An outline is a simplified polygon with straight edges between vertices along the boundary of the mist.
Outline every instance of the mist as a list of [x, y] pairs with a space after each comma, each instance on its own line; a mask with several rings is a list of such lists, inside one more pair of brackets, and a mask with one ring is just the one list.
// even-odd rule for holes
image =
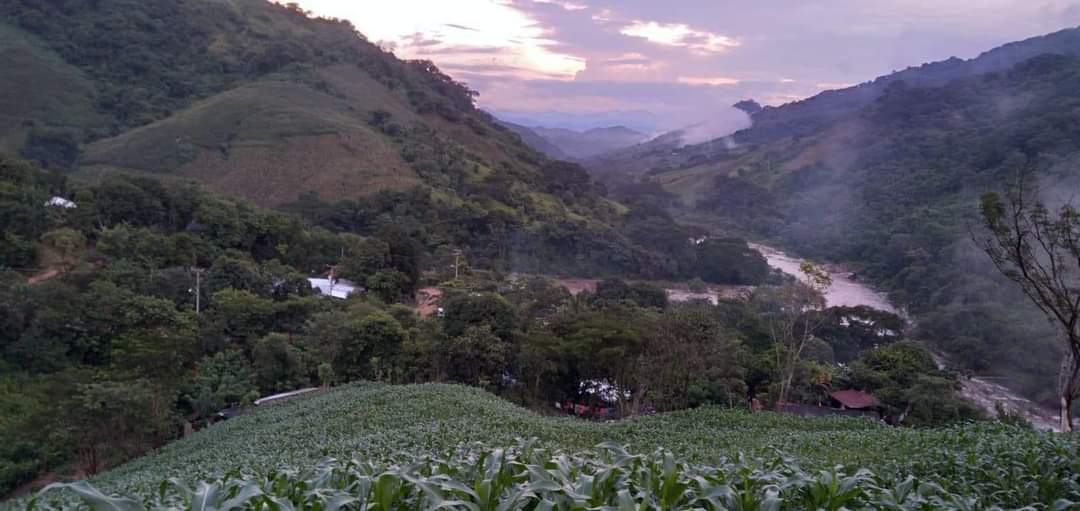
[[731, 107], [726, 107], [716, 112], [708, 118], [681, 129], [681, 137], [682, 145], [694, 145], [726, 137], [738, 131], [751, 127], [753, 123], [750, 116], [741, 110]]

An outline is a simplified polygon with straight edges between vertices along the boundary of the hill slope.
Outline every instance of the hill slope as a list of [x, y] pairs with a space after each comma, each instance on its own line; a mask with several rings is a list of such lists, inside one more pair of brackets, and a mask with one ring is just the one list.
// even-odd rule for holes
[[[51, 168], [70, 172], [79, 181], [97, 181], [113, 171], [172, 179], [196, 179], [227, 195], [242, 197], [264, 206], [288, 207], [329, 228], [370, 234], [373, 220], [349, 212], [382, 208], [378, 222], [409, 223], [417, 238], [430, 236], [428, 251], [443, 243], [475, 249], [471, 260], [480, 267], [583, 273], [605, 272], [664, 274], [663, 256], [623, 235], [625, 207], [603, 198], [604, 192], [578, 166], [549, 160], [474, 105], [475, 93], [424, 61], [403, 61], [371, 44], [346, 21], [312, 18], [300, 10], [262, 0], [67, 0], [56, 5], [0, 0], [0, 49], [12, 58], [4, 79], [19, 86], [0, 88], [1, 150], [13, 152]], [[38, 82], [71, 84], [63, 91], [26, 85]]]
[[[318, 192], [329, 201], [418, 184], [419, 178], [409, 165], [417, 158], [404, 153], [411, 136], [434, 134], [463, 153], [461, 164], [480, 163], [492, 168], [506, 165], [536, 177], [537, 158], [473, 107], [471, 92], [427, 63], [404, 63], [367, 42], [345, 22], [308, 18], [305, 14], [261, 0], [175, 2], [112, 0], [101, 2], [70, 1], [58, 12], [20, 2], [0, 2], [0, 12], [19, 26], [4, 29], [16, 43], [39, 50], [36, 62], [16, 62], [16, 70], [29, 74], [48, 60], [71, 74], [77, 69], [86, 76], [69, 94], [93, 95], [95, 111], [111, 122], [105, 133], [84, 121], [67, 148], [84, 142], [82, 158], [67, 165], [93, 175], [105, 170], [135, 171], [199, 178], [224, 191], [270, 205], [291, 201], [304, 192]], [[24, 102], [58, 100], [54, 91], [23, 88], [3, 92], [0, 113], [26, 123], [50, 122], [46, 112], [14, 108]], [[33, 147], [22, 146], [23, 155], [37, 157]], [[47, 165], [59, 159], [34, 158]]]
[[[1068, 469], [1067, 452], [1076, 449], [1076, 443], [1015, 429], [971, 426], [942, 430], [893, 429], [860, 419], [809, 419], [770, 413], [751, 414], [708, 408], [610, 423], [537, 416], [477, 389], [444, 385], [387, 386], [358, 383], [313, 396], [258, 409], [256, 413], [217, 425], [91, 480], [103, 490], [145, 495], [158, 489], [158, 482], [173, 475], [189, 481], [236, 469], [260, 475], [279, 468], [312, 466], [326, 457], [379, 461], [431, 454], [448, 457], [460, 445], [478, 442], [485, 450], [516, 445], [518, 439], [535, 437], [541, 446], [574, 452], [606, 441], [628, 445], [630, 452], [650, 452], [657, 447], [671, 450], [684, 461], [719, 463], [739, 455], [771, 457], [777, 448], [795, 457], [786, 464], [796, 463], [806, 469], [831, 468], [836, 464], [871, 468], [887, 479], [911, 473], [957, 490], [977, 480], [981, 484], [997, 484], [976, 474], [979, 470], [1010, 465], [1009, 460], [1034, 455], [1043, 468], [1038, 474], [1048, 485]], [[1020, 490], [1009, 494], [999, 493], [987, 501], [1006, 502], [1038, 500], [1038, 496]], [[946, 458], [980, 461], [959, 463], [954, 467], [972, 478], [965, 481], [957, 474], [946, 473]]]
[[754, 115], [755, 126], [734, 135], [734, 145], [720, 141], [650, 154], [633, 153], [642, 177], [681, 198], [681, 214], [721, 231], [738, 231], [773, 240], [807, 256], [849, 263], [861, 276], [868, 277], [914, 313], [922, 336], [936, 343], [962, 370], [1003, 378], [1006, 383], [1052, 405], [1052, 385], [1059, 353], [1052, 330], [1017, 291], [1003, 280], [969, 240], [968, 226], [976, 217], [979, 194], [1002, 188], [1022, 169], [1037, 170], [1047, 189], [1075, 190], [1079, 179], [1080, 135], [1075, 130], [1080, 113], [1080, 28], [1003, 46], [970, 61], [952, 60], [903, 71], [851, 89], [829, 92], [799, 103], [763, 110]]
[[553, 159], [567, 160], [571, 158], [558, 146], [541, 135], [535, 130], [529, 127], [502, 120], [499, 122], [518, 135], [525, 144]]

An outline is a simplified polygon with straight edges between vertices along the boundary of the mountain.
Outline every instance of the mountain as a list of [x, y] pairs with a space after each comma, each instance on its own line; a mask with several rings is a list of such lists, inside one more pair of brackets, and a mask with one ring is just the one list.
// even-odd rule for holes
[[506, 121], [498, 121], [520, 137], [523, 143], [553, 159], [564, 160], [572, 159], [564, 153], [561, 148], [541, 135], [535, 130], [526, 126]]
[[613, 126], [624, 126], [635, 131], [646, 133], [652, 133], [660, 130], [664, 120], [657, 114], [642, 110], [591, 112], [582, 113], [549, 111], [522, 111], [494, 110], [490, 112], [502, 120], [525, 126], [542, 126], [583, 132], [592, 129]]
[[[188, 2], [66, 1], [62, 9], [11, 1], [0, 2], [0, 12], [13, 24], [2, 27], [6, 52], [18, 57], [13, 67], [19, 87], [5, 87], [0, 104], [0, 115], [11, 120], [3, 147], [46, 165], [91, 177], [115, 171], [197, 179], [223, 191], [266, 205], [280, 205], [312, 191], [329, 201], [436, 182], [410, 153], [458, 151], [460, 166], [474, 165], [482, 169], [506, 165], [537, 177], [537, 163], [485, 114], [473, 108], [471, 92], [427, 63], [399, 61], [363, 39], [347, 22], [310, 18], [300, 11], [262, 1]], [[74, 84], [63, 94], [27, 85], [62, 81]]]
[[567, 129], [555, 128], [533, 127], [533, 131], [556, 146], [564, 153], [572, 158], [581, 159], [637, 144], [647, 139], [648, 135], [632, 130], [623, 126], [612, 126], [614, 127], [594, 128], [582, 132]]
[[[766, 107], [753, 115], [754, 126], [725, 139], [689, 146], [640, 146], [586, 162], [594, 173], [610, 181], [638, 184], [613, 188], [651, 197], [669, 193], [672, 213], [719, 232], [737, 232], [772, 241], [809, 256], [848, 264], [861, 278], [869, 279], [907, 307], [919, 328], [917, 333], [964, 371], [996, 377], [1031, 396], [1050, 403], [1059, 354], [1053, 330], [1017, 290], [1003, 279], [970, 240], [970, 226], [977, 222], [977, 200], [984, 191], [1002, 189], [1024, 170], [1034, 171], [1046, 190], [1074, 190], [1080, 187], [1080, 54], [1080, 29], [1072, 29], [995, 48], [971, 60], [952, 59], [908, 69], [847, 89], [829, 91], [803, 101], [777, 107]], [[633, 195], [619, 194], [623, 200], [634, 201]], [[1048, 191], [1052, 203], [1062, 199]]]
[[560, 128], [550, 128], [535, 126], [525, 126], [504, 121], [500, 121], [511, 130], [518, 134], [526, 144], [552, 158], [567, 160], [580, 160], [637, 144], [649, 138], [646, 134], [638, 132], [624, 126], [616, 126], [597, 128], [582, 131]]
[[[603, 197], [603, 192], [579, 166], [553, 161], [522, 143], [519, 137], [474, 105], [475, 93], [424, 61], [404, 61], [370, 43], [346, 21], [314, 18], [296, 8], [260, 0], [69, 0], [53, 4], [0, 0], [0, 55], [4, 55], [5, 71], [0, 79], [0, 149], [64, 173], [77, 182], [93, 183], [119, 172], [162, 179], [196, 180], [228, 196], [241, 197], [260, 205], [302, 211], [310, 220], [343, 229], [371, 229], [368, 219], [340, 218], [365, 203], [390, 208], [405, 202], [415, 206], [416, 227], [433, 235], [432, 242], [474, 247], [478, 264], [508, 268], [545, 267], [549, 250], [574, 266], [591, 259], [606, 268], [611, 251], [640, 254], [621, 261], [661, 269], [663, 257], [637, 245], [621, 232], [625, 207]], [[597, 130], [598, 141], [628, 136], [629, 130]], [[539, 251], [539, 238], [558, 244]]]
[[[903, 82], [906, 86], [939, 87], [961, 78], [978, 76], [1007, 70], [1019, 63], [1042, 54], [1080, 55], [1080, 30], [1068, 29], [1054, 33], [1004, 45], [967, 60], [955, 58], [908, 68], [849, 88], [826, 91], [810, 98], [776, 107], [755, 108], [756, 102], [741, 102], [735, 105], [753, 116], [753, 126], [735, 133], [731, 140], [737, 144], [764, 144], [780, 141], [787, 137], [801, 137], [815, 134], [836, 121], [851, 117], [872, 104], [885, 93], [892, 84]], [[602, 174], [610, 174], [607, 170], [625, 169], [632, 179], [647, 172], [656, 173], [690, 168], [712, 160], [729, 160], [742, 149], [713, 140], [700, 144], [687, 145], [673, 152], [670, 144], [656, 144], [651, 147], [634, 149], [623, 154], [615, 153], [604, 155], [604, 160], [587, 164], [590, 169]], [[692, 179], [683, 183], [687, 189], [692, 188], [700, 183]]]

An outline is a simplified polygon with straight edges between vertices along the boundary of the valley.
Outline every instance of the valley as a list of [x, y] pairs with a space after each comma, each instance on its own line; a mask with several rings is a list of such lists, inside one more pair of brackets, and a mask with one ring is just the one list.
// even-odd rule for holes
[[818, 1], [740, 6], [696, 0], [669, 5], [525, 0], [455, 2], [338, 0], [0, 0], [0, 302], [0, 509], [303, 509], [308, 510], [481, 509], [1073, 509], [1080, 503], [1080, 441], [1072, 431], [1080, 382], [1080, 53], [1080, 11], [1005, 0], [966, 17], [933, 3], [862, 7]]

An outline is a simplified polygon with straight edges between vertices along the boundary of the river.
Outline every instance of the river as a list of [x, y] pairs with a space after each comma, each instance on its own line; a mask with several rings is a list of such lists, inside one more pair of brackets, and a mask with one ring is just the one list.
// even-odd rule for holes
[[[845, 307], [867, 306], [877, 309], [903, 315], [901, 308], [894, 306], [889, 300], [887, 296], [856, 280], [850, 273], [831, 266], [823, 266], [832, 279], [832, 284], [825, 294], [827, 304], [834, 307], [847, 306]], [[758, 244], [750, 244], [751, 248], [760, 252], [767, 260], [770, 266], [795, 277], [805, 281], [806, 276], [800, 272], [800, 267], [806, 260], [795, 257], [774, 248]]]
[[[1059, 431], [1058, 414], [1024, 397], [1001, 385], [978, 377], [960, 377], [960, 395], [992, 417], [996, 415], [996, 407], [999, 403], [1008, 409], [1025, 417], [1036, 429]], [[902, 308], [891, 303], [886, 295], [858, 281], [847, 272], [834, 266], [824, 266], [832, 278], [832, 286], [827, 290], [825, 298], [829, 306], [866, 306], [895, 313], [907, 318]], [[804, 260], [768, 246], [751, 243], [751, 247], [760, 252], [767, 260], [770, 266], [802, 280], [806, 278], [800, 271], [800, 267]], [[945, 357], [939, 353], [932, 353], [942, 370], [948, 366]]]

